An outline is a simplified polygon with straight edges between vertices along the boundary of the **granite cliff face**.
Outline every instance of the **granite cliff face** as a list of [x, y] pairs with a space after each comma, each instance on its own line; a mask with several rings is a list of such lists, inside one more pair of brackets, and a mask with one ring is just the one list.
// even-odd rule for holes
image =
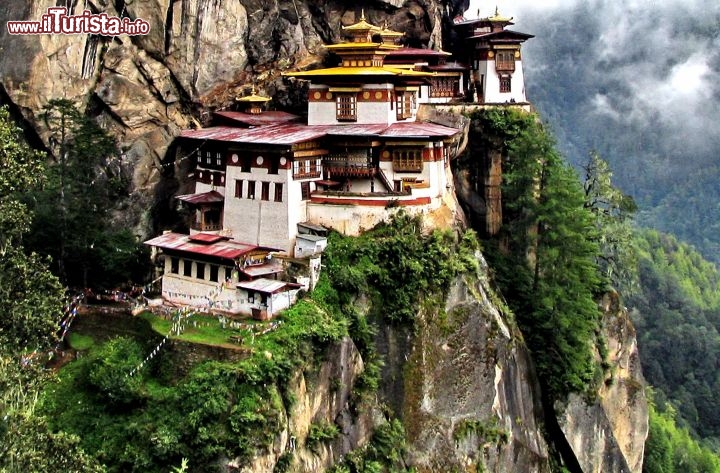
[[[208, 116], [210, 110], [231, 106], [236, 96], [246, 94], [254, 84], [279, 107], [292, 107], [298, 100], [294, 85], [282, 79], [281, 74], [285, 70], [305, 68], [324, 60], [323, 44], [341, 40], [341, 25], [356, 22], [363, 9], [368, 20], [406, 32], [409, 44], [441, 43], [442, 23], [467, 7], [467, 0], [364, 0], [350, 4], [337, 0], [130, 0], [108, 1], [7, 0], [0, 11], [0, 101], [13, 103], [13, 109], [44, 142], [48, 134], [39, 116], [44, 105], [53, 98], [66, 98], [92, 113], [99, 122], [116, 136], [123, 150], [123, 164], [133, 177], [133, 187], [128, 198], [132, 212], [117, 216], [123, 225], [135, 227], [138, 234], [152, 233], [152, 218], [144, 209], [148, 209], [174, 191], [173, 183], [161, 182], [173, 170], [161, 164], [172, 159], [167, 148], [180, 130], [196, 125]], [[145, 36], [45, 35], [33, 36], [10, 36], [4, 26], [8, 20], [39, 20], [49, 7], [66, 6], [72, 14], [79, 14], [86, 8], [95, 13], [144, 19], [150, 23], [151, 31]]]
[[589, 401], [577, 395], [571, 395], [566, 406], [561, 407], [560, 425], [585, 473], [599, 473], [608, 471], [625, 472], [642, 472], [644, 441], [648, 432], [648, 407], [644, 392], [645, 381], [642, 376], [635, 332], [626, 309], [620, 306], [617, 294], [611, 293], [604, 297], [601, 304], [603, 312], [603, 335], [607, 341], [609, 369], [595, 399]]
[[[116, 136], [123, 152], [123, 164], [134, 179], [123, 207], [129, 210], [115, 214], [116, 221], [144, 235], [153, 232], [152, 208], [165, 201], [181, 183], [174, 176], [170, 144], [181, 129], [201, 125], [210, 110], [227, 107], [254, 84], [279, 107], [296, 107], [300, 96], [294, 83], [282, 80], [281, 71], [309, 67], [324, 60], [323, 44], [340, 40], [340, 25], [355, 22], [364, 8], [367, 20], [406, 32], [409, 45], [442, 44], [443, 24], [469, 6], [466, 0], [362, 0], [351, 4], [337, 0], [97, 0], [93, 1], [7, 0], [0, 11], [0, 21], [38, 19], [50, 7], [60, 4], [78, 13], [83, 9], [145, 19], [152, 25], [149, 36], [110, 38], [84, 35], [9, 36], [3, 27], [0, 38], [0, 97], [42, 142], [47, 134], [39, 114], [51, 98], [66, 98], [78, 103]], [[480, 282], [456, 281], [441, 312], [420, 311], [415, 333], [383, 327], [377, 344], [388, 360], [380, 397], [403, 419], [410, 443], [407, 463], [422, 471], [462, 471], [479, 464], [489, 472], [550, 472], [549, 447], [543, 432], [544, 414], [532, 362], [521, 337], [482, 277]], [[593, 404], [572, 396], [559, 421], [573, 454], [585, 472], [640, 472], [647, 425], [647, 414], [632, 326], [613, 303], [607, 301], [606, 334], [608, 340], [610, 373]], [[321, 471], [350, 450], [367, 442], [374, 421], [366, 417], [353, 424], [346, 416], [347, 391], [333, 391], [330, 380], [342, 375], [348, 389], [363, 364], [352, 344], [344, 341], [333, 354], [334, 362], [322, 366], [311, 388], [303, 375], [292, 381], [299, 401], [295, 412], [286, 414], [288, 429], [280, 433], [272, 452], [243, 471], [267, 472], [291, 445], [288, 432], [307, 432], [310, 421], [320, 419], [341, 424], [344, 436], [318, 454], [305, 449], [296, 453], [298, 471]], [[456, 184], [470, 195], [474, 186], [467, 176]]]

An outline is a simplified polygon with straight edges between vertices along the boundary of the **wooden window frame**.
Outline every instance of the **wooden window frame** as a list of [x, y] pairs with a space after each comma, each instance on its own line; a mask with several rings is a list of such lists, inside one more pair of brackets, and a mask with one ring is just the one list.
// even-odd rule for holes
[[357, 121], [357, 96], [353, 93], [338, 93], [336, 96], [336, 117], [337, 121]]
[[512, 85], [512, 77], [510, 76], [502, 76], [502, 74], [499, 78], [499, 92], [502, 93], [510, 93], [512, 90], [511, 83]]
[[188, 277], [192, 277], [192, 261], [188, 260], [183, 260], [183, 276]]
[[495, 67], [497, 71], [504, 71], [511, 72], [515, 71], [515, 50], [508, 50], [506, 51], [497, 51], [495, 58]]
[[235, 197], [239, 199], [242, 199], [243, 189], [243, 180], [239, 179], [235, 179]]
[[199, 279], [204, 280], [205, 278], [205, 263], [197, 262], [196, 265], [196, 278]]
[[283, 183], [277, 183], [277, 181], [274, 185], [274, 201], [277, 202], [282, 202], [283, 187]]
[[398, 120], [404, 120], [413, 117], [414, 93], [412, 92], [405, 91], [403, 92], [398, 92], [396, 95], [396, 115]]
[[253, 200], [255, 199], [256, 191], [256, 181], [252, 180], [248, 180], [248, 187], [247, 198]]
[[393, 164], [393, 171], [398, 172], [407, 172], [418, 173], [423, 171], [424, 164], [423, 155], [423, 148], [399, 148], [393, 150], [392, 154]]
[[269, 199], [269, 194], [270, 182], [262, 181], [261, 184], [261, 200], [266, 201], [270, 200]]

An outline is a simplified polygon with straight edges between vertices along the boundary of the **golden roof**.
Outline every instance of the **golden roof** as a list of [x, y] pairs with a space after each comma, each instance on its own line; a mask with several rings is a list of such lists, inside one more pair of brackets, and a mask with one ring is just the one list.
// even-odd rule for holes
[[388, 29], [386, 22], [383, 27], [379, 27], [366, 21], [363, 8], [360, 21], [351, 25], [342, 27], [343, 30], [351, 32], [366, 32], [370, 31], [387, 37], [400, 37], [405, 35], [403, 33]]
[[366, 42], [345, 42], [341, 43], [329, 45], [325, 45], [326, 49], [335, 51], [340, 50], [350, 50], [354, 49], [369, 50], [375, 51], [376, 50], [385, 50], [387, 51], [399, 49], [403, 46], [398, 45], [382, 43]]
[[271, 98], [266, 97], [258, 95], [257, 95], [255, 87], [253, 86], [251, 93], [251, 95], [243, 97], [240, 97], [236, 98], [236, 101], [241, 102], [267, 102], [271, 100]]
[[369, 23], [365, 19], [364, 10], [363, 8], [360, 21], [354, 24], [347, 26], [342, 27], [343, 30], [352, 31], [368, 31], [378, 29], [378, 27]]
[[510, 17], [504, 17], [500, 15], [498, 7], [496, 5], [496, 9], [494, 15], [494, 16], [488, 18], [489, 21], [494, 22], [509, 22], [514, 18]]
[[404, 76], [427, 77], [434, 75], [434, 73], [416, 71], [399, 68], [383, 66], [384, 67], [338, 67], [295, 72], [283, 73], [283, 75], [293, 77], [335, 76]]

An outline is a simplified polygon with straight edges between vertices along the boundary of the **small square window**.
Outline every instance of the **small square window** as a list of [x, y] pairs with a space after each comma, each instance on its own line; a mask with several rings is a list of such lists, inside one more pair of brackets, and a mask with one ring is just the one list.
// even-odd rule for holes
[[336, 117], [338, 121], [356, 121], [357, 117], [356, 96], [353, 94], [338, 94], [336, 100]]

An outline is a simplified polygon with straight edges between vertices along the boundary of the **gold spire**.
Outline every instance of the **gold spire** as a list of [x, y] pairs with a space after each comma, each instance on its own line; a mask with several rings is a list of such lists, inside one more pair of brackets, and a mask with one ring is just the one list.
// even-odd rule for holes
[[494, 22], [509, 22], [514, 18], [510, 17], [504, 17], [500, 15], [498, 6], [496, 5], [494, 16], [488, 18], [489, 21]]

